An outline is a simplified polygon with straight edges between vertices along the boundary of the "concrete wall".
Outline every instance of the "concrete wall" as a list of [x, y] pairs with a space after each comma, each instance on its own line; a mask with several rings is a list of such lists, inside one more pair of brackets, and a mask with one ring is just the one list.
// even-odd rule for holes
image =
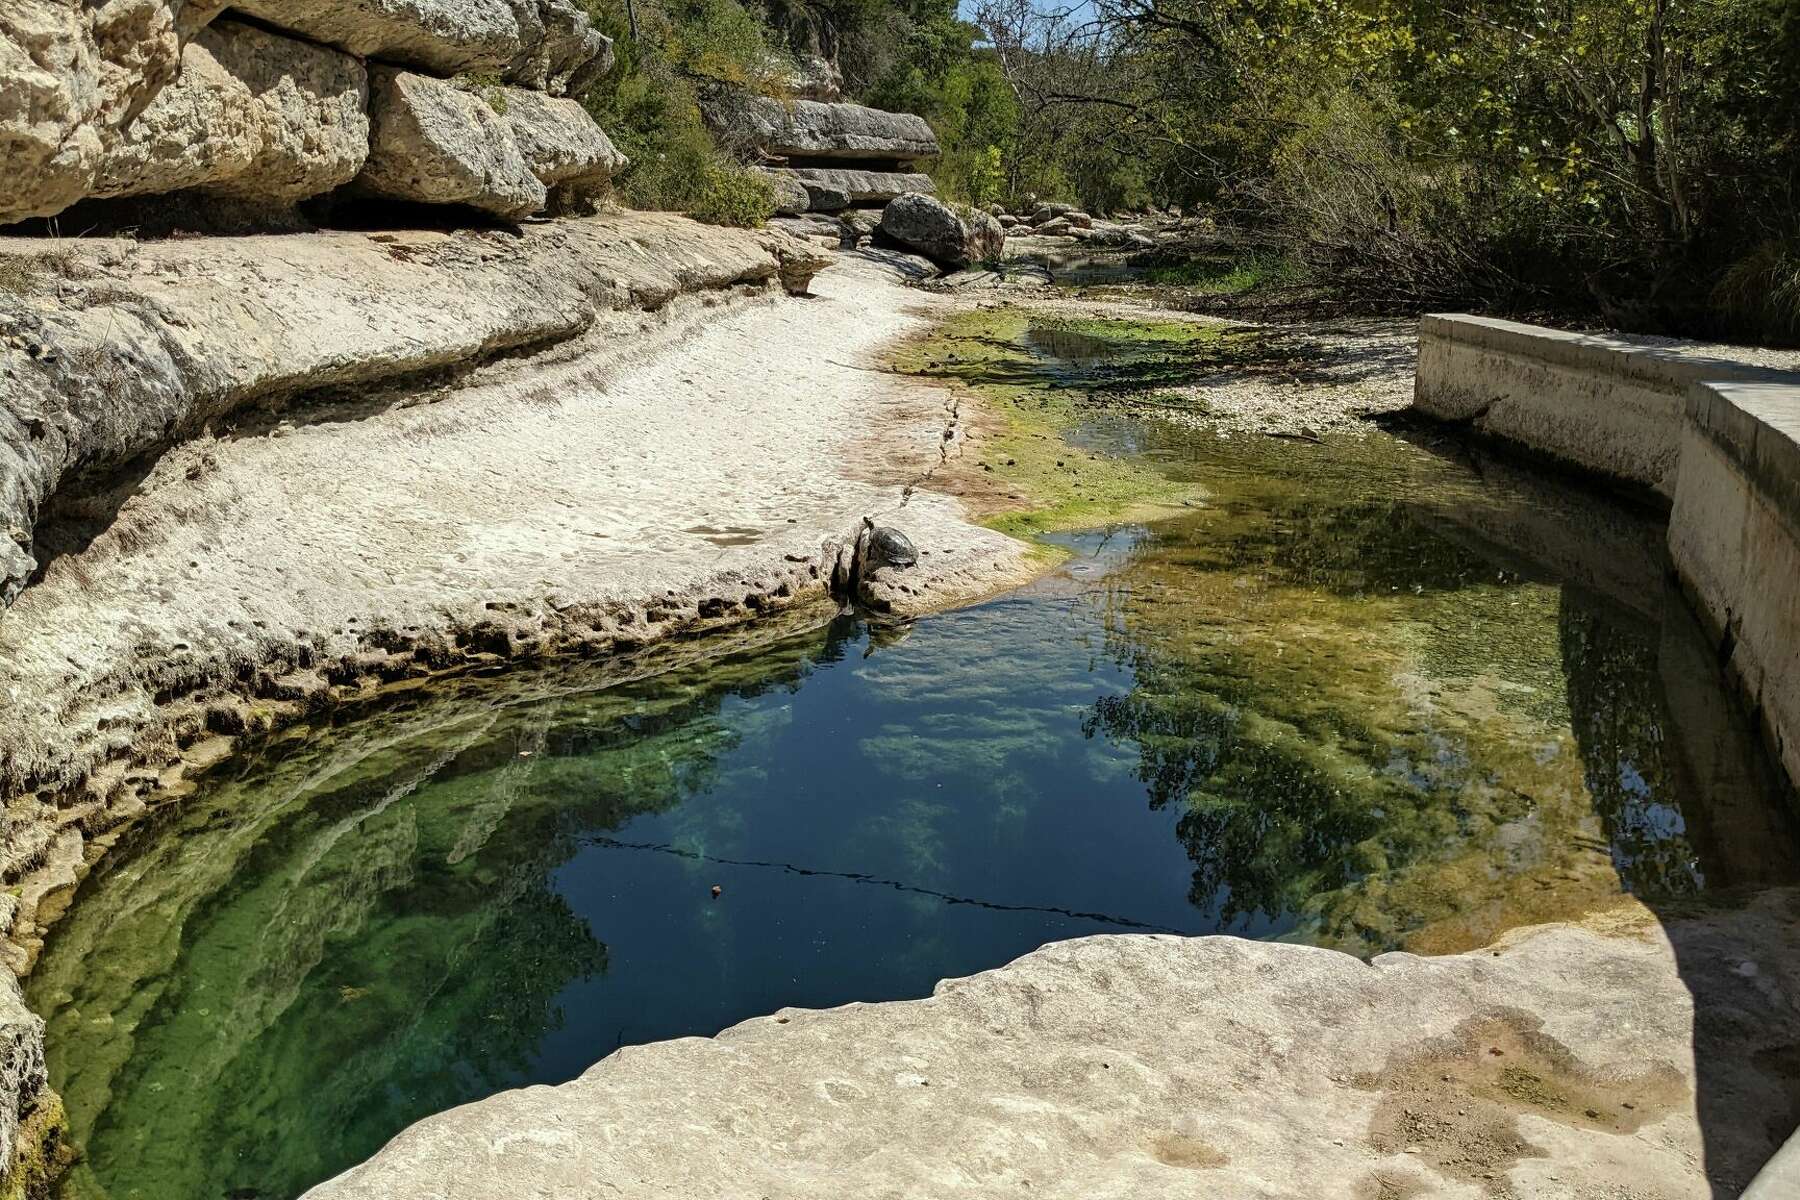
[[1685, 400], [1690, 388], [1703, 381], [1800, 382], [1800, 377], [1708, 353], [1722, 348], [1649, 344], [1641, 339], [1572, 333], [1486, 317], [1438, 314], [1421, 318], [1414, 409], [1439, 419], [1468, 422], [1478, 430], [1579, 467], [1650, 487], [1668, 498], [1674, 494]]
[[1474, 429], [1581, 468], [1647, 486], [1673, 501], [1667, 534], [1673, 569], [1790, 780], [1800, 783], [1800, 371], [1777, 370], [1776, 365], [1800, 364], [1800, 355], [1654, 339], [1578, 334], [1490, 318], [1435, 314], [1422, 319], [1414, 409], [1439, 419], [1468, 422]]
[[1708, 629], [1727, 657], [1728, 669], [1749, 700], [1790, 779], [1800, 781], [1800, 384], [1707, 383], [1695, 385], [1687, 398], [1669, 539], [1674, 566]]

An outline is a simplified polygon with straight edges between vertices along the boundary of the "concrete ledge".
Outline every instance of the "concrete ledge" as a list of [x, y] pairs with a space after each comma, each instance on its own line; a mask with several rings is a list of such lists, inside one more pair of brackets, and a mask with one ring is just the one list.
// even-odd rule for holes
[[1669, 536], [1673, 564], [1790, 778], [1800, 781], [1800, 589], [1795, 586], [1800, 577], [1800, 384], [1703, 383], [1694, 386], [1688, 398]]
[[1707, 381], [1800, 385], [1800, 375], [1729, 356], [1734, 348], [1562, 331], [1492, 318], [1434, 313], [1421, 319], [1414, 409], [1439, 419], [1468, 422], [1480, 431], [1585, 469], [1649, 487], [1666, 497], [1674, 496], [1681, 428], [1690, 388]]

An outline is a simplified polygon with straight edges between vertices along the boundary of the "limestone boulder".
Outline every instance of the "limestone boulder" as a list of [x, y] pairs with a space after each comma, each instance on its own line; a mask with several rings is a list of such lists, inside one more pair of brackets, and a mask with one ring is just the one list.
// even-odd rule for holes
[[1005, 243], [1005, 229], [993, 215], [983, 211], [977, 210], [970, 213], [964, 223], [968, 230], [966, 245], [971, 262], [991, 262], [1001, 259]]
[[528, 168], [547, 187], [581, 181], [607, 180], [628, 162], [578, 101], [518, 88], [502, 89], [499, 105]]
[[775, 199], [774, 214], [782, 216], [793, 216], [809, 212], [812, 207], [811, 198], [807, 188], [789, 171], [768, 169], [761, 172], [771, 185]]
[[512, 98], [499, 88], [486, 93], [414, 73], [383, 68], [372, 73], [370, 84], [371, 141], [367, 163], [354, 184], [360, 192], [390, 199], [420, 203], [465, 205], [505, 217], [520, 217], [545, 209], [549, 194], [522, 151], [508, 119]]
[[107, 4], [6, 0], [0, 3], [0, 180], [0, 224], [57, 213], [89, 194], [117, 137], [178, 73], [182, 45], [222, 9], [223, 0], [112, 0]]
[[559, 95], [580, 88], [611, 66], [611, 41], [596, 29], [575, 0], [309, 0], [234, 0], [234, 8], [280, 29], [372, 59], [413, 67], [444, 76], [467, 72], [493, 72], [504, 79]]
[[854, 104], [799, 100], [789, 102], [735, 91], [713, 93], [706, 98], [702, 109], [709, 125], [726, 146], [740, 152], [755, 150], [778, 157], [875, 160], [905, 162], [939, 154], [939, 144], [927, 121], [917, 115], [887, 112]]
[[1069, 236], [1073, 227], [1066, 217], [1054, 217], [1034, 226], [1034, 232], [1042, 236]]
[[884, 208], [879, 229], [884, 236], [922, 254], [943, 266], [953, 269], [999, 255], [1000, 248], [1004, 245], [1004, 233], [993, 218], [983, 213], [972, 214], [968, 221], [934, 197], [918, 193], [908, 193], [897, 198]]
[[930, 176], [919, 172], [871, 170], [851, 167], [789, 167], [773, 169], [790, 174], [797, 179], [810, 191], [842, 195], [847, 199], [836, 207], [841, 208], [853, 205], [884, 204], [908, 192], [935, 194], [935, 185]]
[[179, 78], [162, 89], [108, 152], [90, 195], [107, 198], [194, 189], [242, 200], [286, 204], [332, 190], [355, 177], [368, 154], [367, 73], [361, 64], [341, 51], [285, 37], [234, 21], [217, 21], [184, 47]]

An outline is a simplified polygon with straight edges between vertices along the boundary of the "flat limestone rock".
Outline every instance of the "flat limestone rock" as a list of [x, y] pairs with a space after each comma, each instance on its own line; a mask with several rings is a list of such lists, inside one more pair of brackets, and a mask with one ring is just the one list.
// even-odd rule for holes
[[756, 150], [780, 157], [890, 160], [904, 162], [937, 155], [941, 147], [925, 118], [912, 114], [887, 112], [850, 103], [803, 100], [785, 101], [733, 91], [709, 96], [702, 107], [709, 124], [730, 148], [741, 151]]
[[411, 72], [383, 69], [373, 72], [370, 85], [371, 146], [366, 165], [354, 183], [360, 191], [390, 199], [433, 204], [462, 204], [505, 217], [519, 217], [544, 210], [549, 195], [522, 151], [504, 109], [511, 109], [500, 88], [491, 95]]
[[[528, 226], [518, 236], [417, 234], [380, 240], [351, 233], [172, 241], [0, 239], [0, 272], [12, 285], [0, 292], [0, 535], [0, 608], [12, 601], [34, 570], [33, 530], [47, 499], [81, 470], [101, 475], [186, 438], [237, 408], [317, 388], [373, 384], [385, 378], [475, 360], [494, 350], [557, 341], [579, 334], [610, 310], [658, 305], [688, 290], [773, 281], [800, 292], [827, 260], [814, 250], [773, 231], [724, 230], [654, 213]], [[21, 663], [9, 659], [0, 669], [0, 700], [16, 733], [35, 686], [19, 684]], [[26, 831], [0, 828], [0, 872], [28, 842]], [[0, 767], [21, 763], [0, 736]], [[1, 770], [0, 787], [17, 787], [20, 778]]]
[[1788, 1133], [1787, 1122], [1743, 1117], [1790, 1110], [1782, 1064], [1799, 1026], [1800, 956], [1792, 951], [1797, 895], [1780, 890], [1738, 911], [1660, 926], [1641, 908], [1594, 917], [1601, 929], [1559, 924], [1516, 931], [1490, 949], [1433, 959], [1395, 952], [1367, 962], [1335, 951], [1225, 937], [1106, 935], [1052, 944], [997, 970], [939, 984], [930, 999], [777, 1012], [720, 1033], [621, 1049], [565, 1085], [509, 1091], [414, 1124], [365, 1164], [307, 1193], [310, 1200], [464, 1200], [501, 1195], [656, 1197], [1119, 1197], [1273, 1196], [1349, 1200], [1388, 1195], [1480, 1200], [1501, 1196], [1700, 1198], [1735, 1194]]
[[31, 0], [0, 2], [0, 160], [0, 224], [57, 213], [88, 195], [116, 138], [176, 75], [184, 43], [220, 11], [223, 0], [119, 0], [105, 5]]
[[838, 208], [874, 203], [886, 203], [907, 192], [935, 194], [935, 184], [929, 175], [919, 172], [895, 172], [848, 168], [816, 167], [777, 167], [769, 169], [774, 173], [787, 175], [797, 180], [810, 191], [829, 192], [844, 196], [845, 200]]
[[465, 72], [496, 72], [508, 80], [557, 94], [577, 89], [611, 65], [611, 44], [573, 0], [315, 0], [303, 4], [285, 0], [236, 0], [232, 7], [269, 24], [364, 57], [447, 75]]
[[284, 204], [327, 192], [353, 179], [368, 154], [367, 73], [361, 64], [343, 52], [232, 21], [220, 21], [205, 29], [183, 49], [181, 75], [161, 91], [110, 150], [91, 194], [96, 197], [139, 195], [198, 188], [215, 195]]

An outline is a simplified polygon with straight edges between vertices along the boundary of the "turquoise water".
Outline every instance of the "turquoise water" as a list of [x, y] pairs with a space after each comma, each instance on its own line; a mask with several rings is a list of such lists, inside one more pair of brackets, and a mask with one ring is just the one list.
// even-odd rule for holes
[[1021, 593], [897, 629], [852, 617], [645, 679], [535, 700], [497, 680], [286, 735], [214, 772], [196, 795], [145, 824], [88, 882], [29, 984], [84, 1161], [69, 1182], [76, 1197], [289, 1197], [369, 1155], [412, 1120], [505, 1087], [569, 1079], [619, 1046], [717, 1030], [773, 1008], [925, 996], [939, 979], [995, 967], [1052, 939], [1150, 930], [1296, 939], [1355, 952], [1463, 950], [1511, 926], [1604, 908], [1629, 891], [1660, 907], [1795, 876], [1794, 845], [1774, 783], [1678, 600], [1664, 588], [1656, 519], [1512, 467], [1383, 435], [1317, 447], [1197, 436], [1130, 422], [1095, 422], [1081, 437], [1135, 451], [1207, 486], [1208, 500], [1166, 521], [1067, 536], [1065, 566]]

